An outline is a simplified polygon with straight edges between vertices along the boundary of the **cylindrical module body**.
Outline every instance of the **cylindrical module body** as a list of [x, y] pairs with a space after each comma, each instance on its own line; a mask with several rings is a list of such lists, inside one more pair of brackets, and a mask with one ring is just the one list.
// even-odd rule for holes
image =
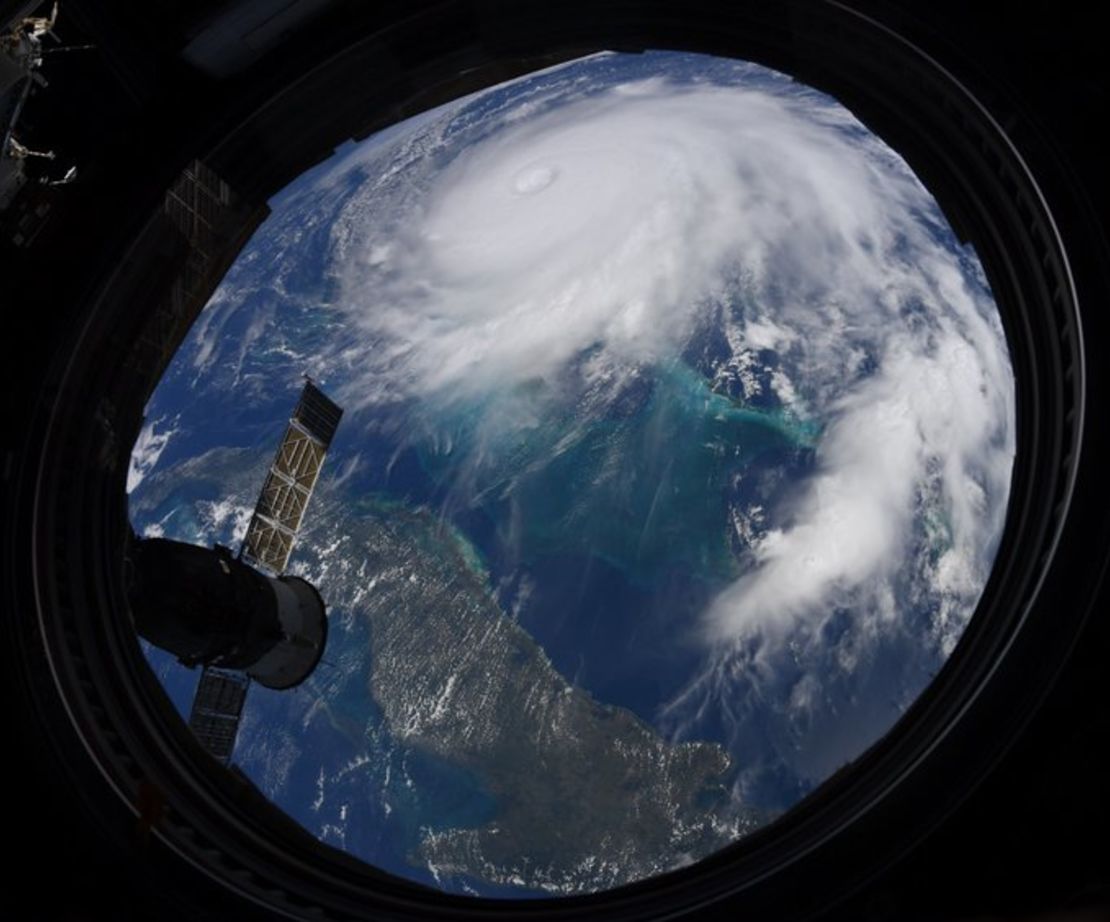
[[129, 597], [136, 630], [143, 638], [175, 655], [185, 666], [210, 665], [246, 671], [255, 681], [274, 689], [290, 688], [305, 680], [319, 662], [326, 641], [327, 623], [324, 601], [310, 583], [297, 577], [270, 578], [234, 558], [225, 547], [211, 549], [163, 539], [136, 540], [129, 555], [134, 568]]
[[321, 658], [326, 641], [327, 621], [324, 603], [319, 593], [310, 583], [300, 577], [284, 576], [269, 581], [277, 602], [278, 617], [281, 624], [282, 638], [265, 655], [246, 670], [250, 677], [261, 684], [274, 689], [290, 688], [303, 682], [313, 671]]

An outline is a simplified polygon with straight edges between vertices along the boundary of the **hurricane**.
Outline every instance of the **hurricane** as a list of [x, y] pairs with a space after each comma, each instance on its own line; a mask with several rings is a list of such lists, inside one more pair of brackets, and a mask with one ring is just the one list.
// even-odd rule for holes
[[[145, 431], [131, 508], [138, 529], [191, 528], [194, 541], [218, 538], [239, 515], [205, 519], [169, 488], [216, 460], [230, 433], [209, 436], [181, 393], [235, 393], [277, 407], [267, 382], [295, 368], [327, 383], [347, 412], [321, 521], [301, 563], [345, 620], [330, 643], [367, 644], [371, 653], [342, 648], [375, 730], [342, 750], [373, 778], [375, 816], [411, 816], [388, 861], [338, 819], [300, 805], [297, 783], [268, 775], [270, 795], [309, 827], [379, 864], [459, 892], [574, 893], [616, 885], [695, 860], [779, 815], [890, 729], [953, 651], [981, 596], [1004, 528], [1015, 447], [1014, 379], [1002, 321], [974, 250], [956, 239], [937, 203], [904, 160], [838, 102], [780, 74], [747, 63], [663, 53], [595, 56], [456, 101], [343, 150], [271, 202], [275, 213], [244, 252], [194, 328], [147, 415], [172, 422], [172, 437]], [[471, 808], [433, 821], [391, 782], [412, 750], [442, 761], [429, 791], [472, 789]], [[354, 707], [338, 679], [317, 688], [315, 711], [283, 703], [303, 724]], [[623, 796], [660, 801], [657, 838], [625, 824]], [[299, 749], [322, 803], [356, 769], [314, 763]], [[556, 746], [602, 765], [595, 779], [571, 783]], [[248, 769], [275, 757], [258, 725], [248, 732]], [[546, 771], [558, 780], [563, 801], [524, 779]], [[605, 827], [574, 812], [606, 801]], [[523, 716], [505, 716], [527, 686]], [[597, 721], [622, 728], [607, 743]]]
[[[353, 400], [415, 394], [438, 403], [476, 392], [507, 392], [537, 378], [549, 384], [552, 406], [530, 399], [513, 413], [499, 403], [482, 427], [531, 429], [565, 397], [557, 383], [565, 367], [590, 350], [579, 387], [616, 381], [677, 357], [719, 312], [729, 310], [729, 333], [749, 355], [767, 349], [787, 359], [769, 381], [775, 400], [800, 419], [823, 421], [813, 472], [776, 512], [777, 522], [750, 548], [750, 566], [700, 617], [706, 646], [727, 648], [754, 636], [766, 641], [762, 654], [791, 639], [813, 643], [838, 606], [853, 605], [865, 633], [895, 619], [893, 586], [913, 549], [913, 527], [923, 495], [937, 494], [950, 536], [934, 567], [933, 586], [946, 598], [935, 628], [950, 649], [983, 582], [1002, 524], [1014, 448], [1012, 371], [997, 312], [982, 283], [947, 247], [943, 215], [907, 165], [838, 104], [790, 85], [745, 89], [651, 78], [619, 84], [548, 109], [535, 98], [505, 112], [500, 125], [431, 177], [418, 202], [395, 215], [408, 233], [376, 226], [376, 214], [354, 202], [345, 229], [354, 241], [341, 298], [373, 346], [352, 361], [366, 366], [347, 389]], [[730, 659], [727, 651], [711, 667], [716, 680]]]

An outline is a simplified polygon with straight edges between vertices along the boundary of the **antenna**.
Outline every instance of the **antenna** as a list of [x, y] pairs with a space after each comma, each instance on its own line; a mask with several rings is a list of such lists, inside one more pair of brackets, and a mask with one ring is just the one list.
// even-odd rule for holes
[[70, 45], [44, 49], [39, 53], [44, 56], [46, 55], [64, 53], [76, 51], [93, 50], [97, 47], [95, 44], [84, 44], [82, 45]]

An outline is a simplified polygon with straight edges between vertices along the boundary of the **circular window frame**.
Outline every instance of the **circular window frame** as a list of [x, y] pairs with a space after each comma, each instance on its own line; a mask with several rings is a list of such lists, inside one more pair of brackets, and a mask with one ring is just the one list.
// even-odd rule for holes
[[[60, 701], [109, 801], [140, 818], [153, 790], [160, 807], [149, 832], [182, 861], [250, 901], [292, 918], [475, 917], [500, 913], [570, 919], [602, 910], [613, 919], [673, 916], [728, 899], [782, 918], [805, 916], [814, 891], [826, 902], [846, 896], [943, 819], [1000, 757], [1051, 684], [1086, 613], [1080, 605], [1061, 617], [1046, 597], [1079, 466], [1086, 380], [1078, 298], [1061, 235], [1035, 178], [1004, 129], [956, 78], [907, 40], [840, 4], [826, 3], [773, 12], [750, 7], [703, 10], [696, 24], [649, 4], [605, 11], [588, 20], [527, 3], [487, 18], [454, 4], [426, 11], [352, 42], [260, 104], [248, 93], [250, 110], [201, 157], [235, 187], [271, 194], [292, 177], [290, 160], [254, 164], [258, 141], [323, 98], [336, 99], [352, 73], [370, 74], [375, 87], [309, 119], [319, 151], [505, 77], [592, 50], [660, 48], [722, 54], [773, 67], [839, 99], [906, 159], [940, 203], [956, 232], [974, 243], [1003, 315], [1017, 384], [1018, 442], [1007, 525], [992, 574], [976, 615], [946, 666], [892, 731], [781, 819], [688, 868], [597, 894], [536, 901], [491, 901], [451, 896], [391, 877], [316, 841], [238, 777], [206, 759], [146, 667], [127, 616], [122, 552], [128, 529], [123, 483], [133, 421], [117, 408], [135, 404], [135, 381], [120, 358], [142, 325], [142, 308], [118, 272], [84, 306], [85, 322], [59, 375], [33, 493], [35, 592], [39, 630], [51, 677], [38, 691]], [[120, 262], [153, 258], [134, 248]]]

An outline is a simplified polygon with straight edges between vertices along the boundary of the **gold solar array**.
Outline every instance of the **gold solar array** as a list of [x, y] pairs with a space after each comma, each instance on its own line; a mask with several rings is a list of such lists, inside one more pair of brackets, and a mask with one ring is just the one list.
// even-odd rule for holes
[[289, 424], [264, 484], [244, 540], [242, 554], [247, 562], [261, 566], [276, 574], [283, 573], [293, 547], [294, 537], [300, 525], [324, 460], [326, 447], [294, 419]]

